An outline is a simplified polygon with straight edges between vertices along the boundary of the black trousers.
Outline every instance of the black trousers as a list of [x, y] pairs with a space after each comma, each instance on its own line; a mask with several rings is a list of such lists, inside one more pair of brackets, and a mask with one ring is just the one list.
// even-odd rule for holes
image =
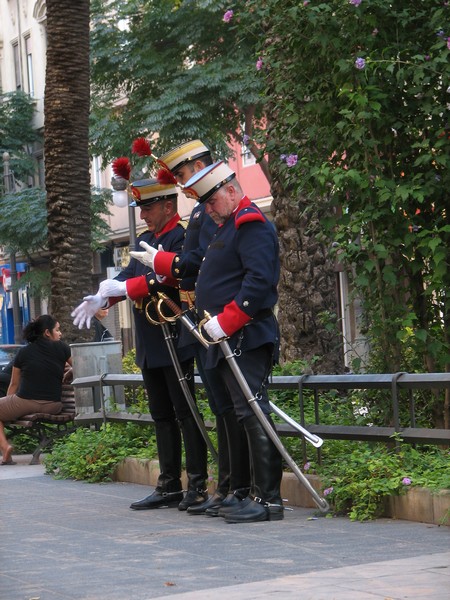
[[[265, 385], [272, 366], [273, 352], [273, 348], [271, 344], [266, 344], [258, 348], [243, 352], [240, 356], [236, 356], [236, 360], [244, 377], [248, 384], [252, 392], [257, 398], [257, 402], [265, 414], [269, 415], [271, 411], [266, 387]], [[226, 359], [222, 358], [219, 362], [217, 367], [231, 396], [234, 406], [235, 412], [239, 421], [241, 421], [255, 414], [244, 395]]]
[[206, 361], [206, 354], [207, 350], [199, 343], [196, 347], [196, 362], [199, 373], [206, 391], [208, 400], [211, 410], [215, 416], [220, 416], [234, 408], [232, 399], [220, 373], [217, 369], [207, 369], [204, 365]]
[[[192, 414], [184, 394], [182, 390], [175, 370], [173, 366], [168, 366], [152, 369], [146, 368], [142, 369], [142, 373], [144, 382], [148, 395], [149, 406], [150, 412], [155, 422], [162, 421], [170, 421], [176, 419], [181, 421], [193, 415]], [[182, 370], [187, 378], [188, 384], [193, 398], [195, 398], [193, 360], [189, 360], [181, 363]]]

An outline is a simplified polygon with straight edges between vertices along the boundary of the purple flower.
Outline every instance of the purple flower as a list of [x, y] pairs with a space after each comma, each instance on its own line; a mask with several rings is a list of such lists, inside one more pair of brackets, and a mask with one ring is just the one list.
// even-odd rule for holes
[[286, 159], [286, 163], [288, 167], [292, 167], [296, 165], [298, 160], [298, 156], [295, 154], [290, 154]]
[[360, 70], [364, 69], [366, 64], [365, 58], [359, 57], [355, 60], [355, 67]]
[[405, 476], [402, 480], [402, 484], [406, 486], [412, 485], [410, 484], [412, 483], [410, 478], [406, 477]]
[[263, 61], [261, 57], [259, 57], [256, 63], [256, 68], [259, 72], [263, 66]]
[[444, 37], [444, 30], [440, 29], [442, 30], [440, 30], [435, 34], [439, 37]]
[[323, 491], [323, 495], [326, 496], [327, 496], [332, 493], [334, 489], [333, 487], [330, 487], [328, 488]]
[[223, 16], [223, 20], [225, 23], [229, 23], [233, 17], [234, 13], [234, 11], [230, 9], [225, 12]]
[[349, 0], [349, 3], [357, 7], [360, 5], [362, 0]]
[[303, 6], [307, 6], [309, 4], [309, 0], [304, 0], [303, 5]]
[[280, 156], [280, 160], [284, 162], [286, 161], [287, 155], [285, 154], [281, 154]]
[[425, 61], [429, 61], [431, 57], [429, 56], [431, 55], [425, 55], [424, 58]]
[[244, 134], [243, 139], [243, 143], [246, 147], [247, 146], [250, 140], [250, 136], [246, 134]]
[[447, 47], [450, 51], [450, 37], [448, 37], [447, 40]]
[[305, 470], [303, 471], [308, 471], [310, 468], [311, 467], [310, 462], [306, 462], [303, 468]]

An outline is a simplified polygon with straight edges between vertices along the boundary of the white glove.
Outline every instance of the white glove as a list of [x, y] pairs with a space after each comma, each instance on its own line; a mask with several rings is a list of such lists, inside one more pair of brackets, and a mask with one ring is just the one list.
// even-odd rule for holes
[[204, 328], [212, 340], [216, 341], [223, 338], [227, 337], [227, 334], [223, 330], [219, 324], [217, 316], [212, 317], [212, 318], [205, 322]]
[[106, 279], [100, 283], [98, 292], [105, 298], [123, 296], [125, 296], [127, 292], [126, 283], [125, 281], [118, 281], [114, 279]]
[[130, 251], [130, 255], [143, 264], [149, 267], [154, 271], [154, 263], [155, 257], [158, 252], [164, 250], [160, 243], [157, 250], [144, 241], [141, 241], [139, 245], [146, 250], [143, 252]]
[[103, 307], [106, 303], [106, 300], [98, 291], [97, 294], [84, 297], [83, 302], [72, 311], [71, 316], [74, 317], [73, 324], [82, 330], [85, 324], [88, 329], [90, 328], [91, 320], [99, 309]]

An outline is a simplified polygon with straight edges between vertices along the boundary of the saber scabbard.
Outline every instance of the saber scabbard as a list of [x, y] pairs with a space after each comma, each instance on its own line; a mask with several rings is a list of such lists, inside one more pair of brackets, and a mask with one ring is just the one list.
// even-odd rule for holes
[[215, 462], [218, 463], [218, 455], [207, 432], [204, 422], [193, 397], [175, 349], [175, 347], [169, 326], [156, 306], [159, 320], [159, 324], [162, 328], [163, 334], [177, 377], [189, 407], [196, 423], [200, 431]]

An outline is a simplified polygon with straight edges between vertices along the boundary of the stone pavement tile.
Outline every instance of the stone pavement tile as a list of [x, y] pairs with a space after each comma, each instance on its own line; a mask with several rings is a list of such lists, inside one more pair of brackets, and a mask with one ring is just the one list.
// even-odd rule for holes
[[0, 481], [11, 479], [33, 477], [39, 476], [44, 474], [45, 470], [44, 466], [42, 464], [34, 465], [29, 465], [32, 455], [13, 455], [13, 461], [17, 464], [13, 465], [0, 465]]
[[[450, 597], [450, 552], [370, 564], [357, 567], [347, 567], [297, 576], [289, 576], [253, 583], [180, 594], [175, 595], [176, 600], [208, 600], [212, 597], [226, 596], [227, 600], [270, 600], [274, 598], [298, 600], [372, 600], [444, 600]], [[167, 596], [156, 597], [152, 596], [150, 600], [161, 600]]]
[[[375, 562], [420, 557], [423, 562], [430, 555], [448, 550], [449, 528], [384, 519], [371, 523], [353, 523], [344, 518], [314, 518], [315, 509], [297, 509], [287, 512], [284, 521], [230, 526], [223, 519], [191, 516], [177, 510], [131, 511], [128, 504], [152, 490], [143, 485], [119, 483], [93, 484], [68, 480], [56, 480], [42, 474], [36, 477], [12, 479], [0, 482], [1, 527], [0, 544], [0, 600], [28, 600], [33, 597], [48, 600], [137, 600], [194, 594], [196, 598], [218, 588], [228, 596], [237, 585], [241, 591], [248, 585], [260, 586], [258, 591], [277, 590], [281, 582], [299, 578], [304, 586], [312, 580], [319, 582], [313, 593], [325, 586], [329, 590], [344, 590], [348, 598], [352, 598], [346, 585], [350, 575], [358, 591], [357, 600], [371, 597], [358, 594], [376, 593], [365, 587], [361, 573], [378, 580], [380, 575], [376, 569], [371, 573], [371, 564]], [[430, 573], [442, 573], [437, 564], [426, 563]], [[292, 586], [284, 585], [284, 593], [293, 599]], [[384, 576], [395, 575], [387, 561]], [[338, 575], [347, 569], [345, 577]], [[335, 571], [334, 579], [327, 579]]]

